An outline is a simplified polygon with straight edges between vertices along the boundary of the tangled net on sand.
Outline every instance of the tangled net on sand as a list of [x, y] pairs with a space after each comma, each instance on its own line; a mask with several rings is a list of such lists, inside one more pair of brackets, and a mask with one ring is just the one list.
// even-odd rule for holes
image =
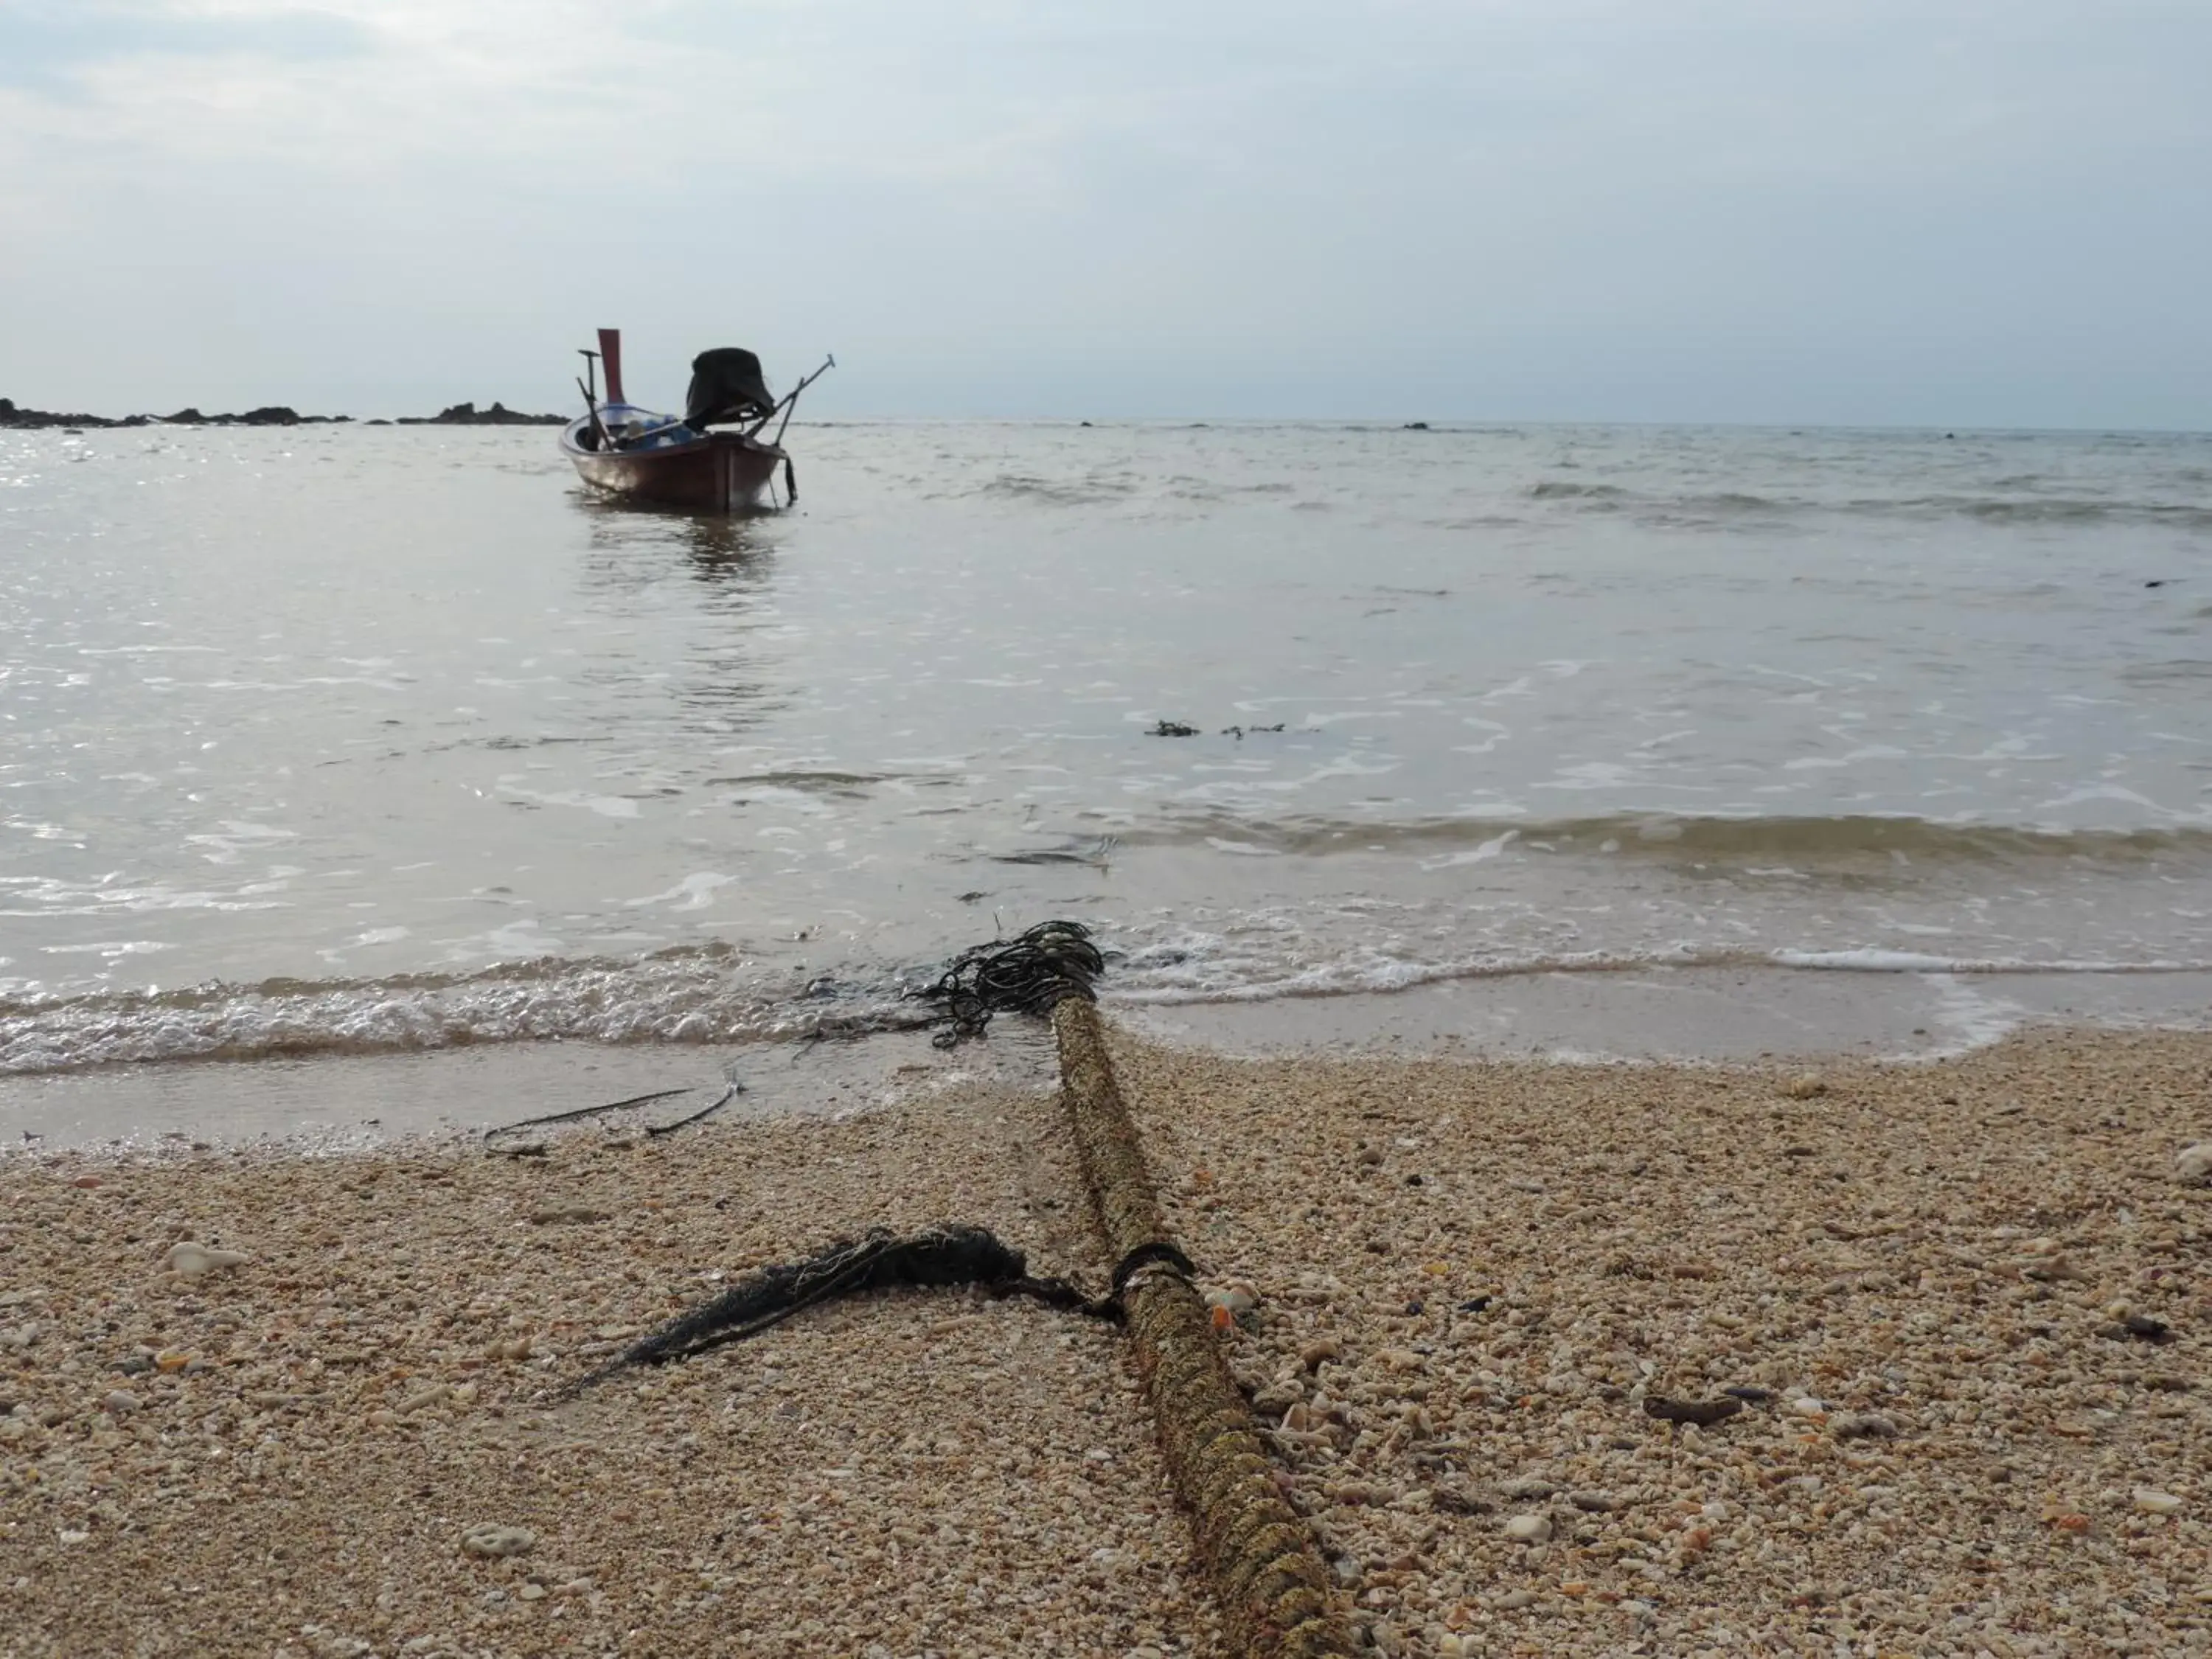
[[1056, 920], [1035, 926], [1011, 940], [973, 948], [956, 957], [936, 982], [912, 995], [940, 1005], [945, 1028], [933, 1037], [934, 1046], [949, 1048], [969, 1038], [982, 1036], [994, 1013], [1012, 1012], [1048, 1017], [1060, 1000], [1070, 996], [1096, 1001], [1095, 981], [1104, 972], [1104, 958], [1082, 923]]
[[[572, 1386], [573, 1395], [628, 1366], [683, 1359], [758, 1334], [795, 1314], [836, 1297], [895, 1287], [981, 1286], [997, 1296], [1024, 1296], [1055, 1308], [1111, 1320], [1123, 1317], [1120, 1295], [1131, 1263], [1116, 1272], [1113, 1293], [1094, 1301], [1067, 1280], [1030, 1276], [1024, 1255], [980, 1226], [949, 1222], [903, 1238], [882, 1227], [836, 1243], [802, 1261], [762, 1268], [715, 1298], [663, 1325]], [[1095, 1000], [1094, 981], [1103, 972], [1103, 957], [1082, 924], [1053, 920], [1012, 939], [966, 951], [951, 962], [936, 982], [912, 995], [939, 1006], [929, 1022], [945, 1026], [932, 1040], [942, 1048], [983, 1034], [994, 1013], [1048, 1014], [1067, 996]]]
[[764, 1267], [714, 1299], [659, 1328], [574, 1385], [571, 1393], [582, 1390], [628, 1366], [682, 1360], [756, 1335], [809, 1308], [842, 1296], [903, 1286], [933, 1287], [977, 1285], [999, 1296], [1022, 1295], [1057, 1309], [1115, 1321], [1122, 1316], [1118, 1299], [1092, 1300], [1067, 1279], [1031, 1278], [1024, 1253], [1006, 1245], [985, 1228], [948, 1223], [902, 1239], [886, 1229], [872, 1229], [860, 1238], [841, 1241], [800, 1261]]

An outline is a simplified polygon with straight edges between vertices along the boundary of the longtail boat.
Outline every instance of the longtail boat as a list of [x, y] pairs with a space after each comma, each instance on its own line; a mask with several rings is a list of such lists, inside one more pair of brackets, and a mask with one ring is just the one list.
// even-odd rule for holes
[[[579, 379], [587, 412], [562, 428], [559, 444], [586, 483], [611, 495], [716, 514], [791, 504], [796, 501], [795, 467], [781, 443], [799, 393], [835, 364], [834, 356], [778, 400], [769, 398], [757, 356], [739, 348], [716, 349], [695, 357], [684, 412], [680, 417], [629, 404], [623, 393], [619, 330], [600, 329], [599, 351], [584, 350], [587, 374]], [[781, 471], [784, 500], [776, 501], [775, 483]], [[599, 396], [599, 371], [604, 370], [605, 396]], [[781, 415], [774, 436], [763, 434]]]

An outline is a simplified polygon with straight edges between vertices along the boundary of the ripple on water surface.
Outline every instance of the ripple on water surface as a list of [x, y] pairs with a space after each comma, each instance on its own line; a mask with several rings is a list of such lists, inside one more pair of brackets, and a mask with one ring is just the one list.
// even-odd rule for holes
[[714, 1042], [895, 1016], [899, 988], [954, 948], [1053, 913], [1097, 920], [1119, 952], [1114, 994], [1170, 1006], [1665, 963], [1941, 972], [2007, 964], [2156, 972], [2212, 960], [2212, 735], [2203, 700], [2212, 441], [2187, 438], [1451, 427], [1384, 427], [856, 423], [793, 429], [808, 492], [802, 514], [735, 521], [613, 509], [580, 495], [534, 431], [334, 428], [0, 434], [12, 559], [0, 568], [0, 1065], [21, 1071], [120, 1059], [399, 1048], [538, 1037]]

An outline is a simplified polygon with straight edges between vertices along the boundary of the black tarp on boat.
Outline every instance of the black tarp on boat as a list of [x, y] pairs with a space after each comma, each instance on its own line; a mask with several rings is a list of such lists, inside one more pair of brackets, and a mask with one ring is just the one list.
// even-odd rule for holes
[[696, 429], [717, 422], [732, 422], [759, 417], [769, 412], [775, 404], [766, 387], [759, 359], [750, 351], [735, 347], [710, 349], [696, 356], [686, 401], [685, 423]]

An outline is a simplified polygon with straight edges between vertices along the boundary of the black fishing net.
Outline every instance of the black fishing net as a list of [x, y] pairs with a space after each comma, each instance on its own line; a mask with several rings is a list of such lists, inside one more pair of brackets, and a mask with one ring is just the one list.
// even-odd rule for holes
[[997, 1296], [1024, 1296], [1052, 1307], [1110, 1320], [1122, 1316], [1118, 1301], [1110, 1297], [1093, 1301], [1067, 1279], [1031, 1278], [1024, 1253], [1004, 1243], [986, 1228], [948, 1223], [903, 1238], [879, 1227], [856, 1239], [840, 1241], [801, 1261], [764, 1267], [717, 1297], [653, 1331], [574, 1386], [579, 1391], [628, 1366], [684, 1359], [758, 1334], [798, 1313], [836, 1297], [899, 1287], [981, 1286]]
[[[1153, 1260], [1189, 1265], [1171, 1246], [1148, 1246], [1117, 1267], [1111, 1293], [1095, 1301], [1066, 1279], [1031, 1277], [1024, 1254], [980, 1226], [950, 1222], [903, 1238], [881, 1227], [833, 1244], [801, 1261], [763, 1268], [716, 1297], [652, 1333], [571, 1387], [579, 1391], [625, 1367], [684, 1358], [758, 1334], [794, 1315], [836, 1297], [897, 1287], [980, 1286], [994, 1295], [1027, 1297], [1053, 1307], [1115, 1321], [1123, 1316], [1119, 1299], [1129, 1273]], [[1081, 923], [1055, 920], [1032, 927], [1013, 939], [972, 949], [954, 958], [934, 983], [910, 994], [939, 1008], [925, 1023], [944, 1026], [932, 1040], [941, 1048], [982, 1035], [995, 1012], [1047, 1015], [1066, 996], [1092, 1000], [1104, 958]], [[532, 1120], [492, 1133], [494, 1136], [636, 1107], [681, 1092], [672, 1091]], [[696, 1121], [724, 1103], [738, 1088], [733, 1079], [723, 1098], [652, 1133]]]
[[1096, 1001], [1095, 982], [1104, 970], [1103, 957], [1082, 924], [1054, 920], [1034, 927], [1012, 939], [971, 949], [954, 959], [937, 981], [913, 995], [940, 1005], [944, 1028], [932, 1038], [936, 1047], [950, 1048], [972, 1037], [982, 1036], [994, 1013], [1015, 1012], [1046, 1017], [1066, 996]]

